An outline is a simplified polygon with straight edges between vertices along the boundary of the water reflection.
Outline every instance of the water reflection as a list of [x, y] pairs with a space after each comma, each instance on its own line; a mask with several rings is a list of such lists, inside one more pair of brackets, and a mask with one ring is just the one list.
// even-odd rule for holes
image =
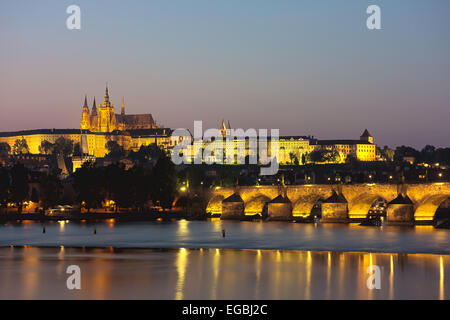
[[394, 259], [392, 253], [390, 256], [390, 270], [389, 287], [389, 299], [393, 299], [394, 297]]
[[[112, 248], [98, 249], [61, 247], [57, 248], [8, 247], [0, 249], [0, 299], [23, 299], [180, 299], [444, 299], [449, 296], [449, 282], [445, 275], [449, 270], [450, 255], [352, 253], [303, 251], [262, 250], [196, 249], [153, 250], [149, 249], [122, 249]], [[82, 271], [82, 291], [68, 291], [65, 284], [68, 275], [64, 271], [72, 264], [79, 265]], [[374, 264], [379, 266], [381, 271], [381, 290], [369, 290], [366, 285], [368, 277], [367, 267]]]
[[183, 298], [183, 293], [185, 280], [185, 276], [188, 259], [188, 250], [184, 248], [180, 248], [177, 255], [176, 265], [178, 276], [178, 278], [175, 293], [175, 300], [182, 300]]
[[439, 297], [442, 301], [443, 300], [445, 299], [444, 290], [444, 261], [443, 256], [440, 256], [440, 279], [439, 286], [440, 290], [439, 293]]
[[218, 284], [220, 268], [220, 251], [219, 249], [215, 249], [215, 253], [213, 257], [212, 267], [213, 273], [213, 282], [211, 288], [211, 298], [212, 300], [216, 300], [217, 298]]

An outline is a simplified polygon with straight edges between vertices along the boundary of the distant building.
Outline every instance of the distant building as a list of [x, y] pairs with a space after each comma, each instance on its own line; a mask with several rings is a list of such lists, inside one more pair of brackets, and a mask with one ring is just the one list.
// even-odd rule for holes
[[[224, 119], [220, 125], [219, 130], [222, 136], [223, 140], [203, 141], [205, 140], [194, 141], [193, 146], [192, 158], [195, 159], [198, 155], [199, 152], [203, 152], [205, 148], [209, 146], [215, 149], [223, 149], [223, 158], [224, 164], [237, 164], [237, 154], [240, 150], [244, 150], [244, 156], [246, 157], [251, 156], [250, 143], [249, 137], [231, 137], [232, 132], [231, 126], [229, 120], [226, 125]], [[283, 165], [294, 164], [303, 164], [303, 160], [309, 150], [309, 138], [301, 136], [283, 136], [279, 138], [279, 147], [278, 162]], [[204, 161], [219, 162], [221, 158], [221, 155], [212, 154], [208, 159], [203, 159]], [[272, 156], [271, 144], [269, 143], [268, 146], [268, 156]], [[230, 136], [233, 142], [234, 143], [227, 145], [226, 143]], [[230, 154], [231, 161], [227, 160]], [[270, 142], [270, 138], [269, 136], [268, 142]], [[257, 146], [260, 144], [257, 141]]]
[[376, 146], [373, 138], [367, 130], [367, 128], [361, 136], [359, 140], [317, 140], [311, 142], [311, 151], [338, 151], [342, 163], [350, 156], [360, 161], [377, 161]]

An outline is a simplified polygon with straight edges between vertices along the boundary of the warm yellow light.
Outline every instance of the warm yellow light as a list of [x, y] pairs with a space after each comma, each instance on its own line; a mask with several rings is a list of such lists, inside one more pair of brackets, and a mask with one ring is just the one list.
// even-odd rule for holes
[[424, 216], [420, 217], [415, 217], [415, 220], [418, 221], [429, 221], [433, 220], [434, 217], [433, 216], [425, 217], [427, 216]]
[[186, 190], [186, 186], [185, 188], [184, 186], [179, 189], [183, 192], [187, 191]]

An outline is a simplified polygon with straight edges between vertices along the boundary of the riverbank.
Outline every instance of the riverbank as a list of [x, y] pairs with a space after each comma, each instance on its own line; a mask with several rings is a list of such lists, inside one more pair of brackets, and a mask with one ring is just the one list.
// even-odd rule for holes
[[114, 219], [117, 221], [167, 221], [183, 219], [196, 220], [203, 220], [207, 218], [206, 214], [203, 216], [197, 215], [187, 214], [184, 212], [175, 212], [169, 211], [163, 212], [156, 211], [152, 212], [145, 212], [139, 213], [127, 212], [113, 213], [115, 212], [91, 213], [73, 213], [62, 215], [48, 215], [37, 213], [21, 213], [23, 214], [14, 213], [0, 214], [0, 223], [4, 222], [21, 221], [35, 221], [39, 222], [54, 221], [104, 221]]

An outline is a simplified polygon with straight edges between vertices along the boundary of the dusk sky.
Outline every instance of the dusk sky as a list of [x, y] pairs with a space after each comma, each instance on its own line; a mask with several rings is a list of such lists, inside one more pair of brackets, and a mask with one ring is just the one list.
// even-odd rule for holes
[[[95, 95], [98, 104], [103, 101], [105, 82], [109, 84], [111, 99], [119, 113], [123, 95], [128, 113], [152, 113], [158, 124], [171, 128], [192, 127], [194, 120], [203, 120], [205, 128], [216, 127], [223, 118], [230, 121], [234, 128], [279, 128], [282, 135], [313, 135], [322, 139], [357, 139], [366, 127], [380, 146], [410, 145], [419, 148], [427, 144], [450, 147], [450, 0], [397, 0], [393, 1], [337, 0], [194, 0], [106, 1], [94, 0], [48, 1], [0, 0], [0, 132], [44, 128], [79, 128], [84, 95], [88, 94], [89, 108]], [[380, 5], [382, 12], [382, 30], [368, 30], [366, 26], [366, 8], [371, 4]], [[81, 7], [81, 30], [67, 30], [66, 25], [66, 9], [71, 3]]]

